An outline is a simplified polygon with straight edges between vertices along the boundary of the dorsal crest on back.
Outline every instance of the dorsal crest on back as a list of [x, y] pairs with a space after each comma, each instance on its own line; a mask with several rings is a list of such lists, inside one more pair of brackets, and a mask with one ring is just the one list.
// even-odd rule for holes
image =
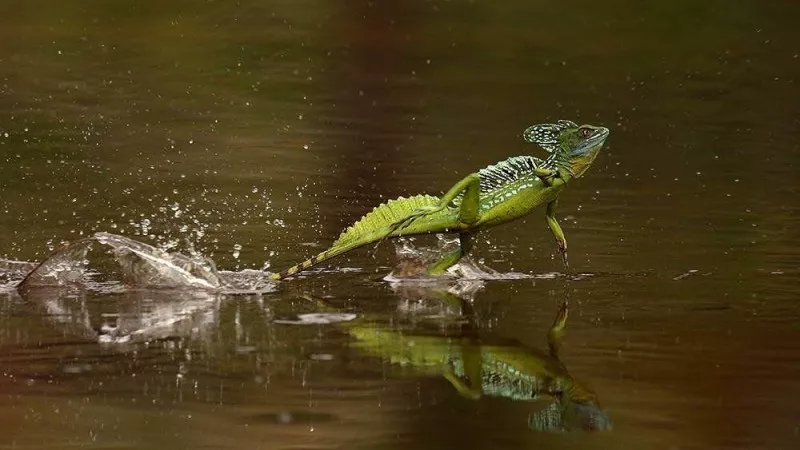
[[523, 134], [524, 139], [528, 142], [536, 144], [551, 154], [547, 161], [531, 156], [516, 156], [489, 166], [479, 171], [480, 185], [480, 192], [486, 192], [498, 189], [523, 177], [532, 174], [535, 169], [552, 164], [556, 161], [562, 152], [554, 152], [559, 147], [559, 136], [564, 129], [578, 127], [574, 122], [566, 120], [560, 120], [554, 124], [540, 124], [529, 127]]
[[486, 192], [495, 190], [507, 184], [517, 180], [532, 173], [537, 168], [542, 166], [543, 162], [541, 159], [531, 156], [523, 155], [525, 156], [515, 156], [484, 168], [478, 172], [480, 181], [480, 192]]

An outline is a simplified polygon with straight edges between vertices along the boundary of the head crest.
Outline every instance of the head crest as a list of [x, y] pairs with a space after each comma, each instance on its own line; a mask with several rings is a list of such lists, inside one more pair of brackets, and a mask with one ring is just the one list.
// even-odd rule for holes
[[554, 151], [558, 144], [558, 137], [563, 130], [570, 128], [578, 128], [577, 124], [571, 121], [565, 120], [560, 120], [555, 124], [540, 124], [534, 125], [526, 129], [523, 134], [524, 139], [528, 142], [533, 143], [538, 145], [548, 152]]

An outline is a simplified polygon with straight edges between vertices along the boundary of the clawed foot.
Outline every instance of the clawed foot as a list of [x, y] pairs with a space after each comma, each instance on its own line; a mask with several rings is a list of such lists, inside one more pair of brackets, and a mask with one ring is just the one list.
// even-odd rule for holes
[[565, 244], [560, 241], [557, 242], [558, 246], [558, 250], [562, 258], [563, 263], [566, 271], [569, 271], [569, 266], [567, 254], [567, 249]]
[[537, 174], [540, 179], [544, 184], [548, 186], [552, 186], [554, 179], [562, 177], [557, 169], [555, 170], [551, 170], [547, 173]]

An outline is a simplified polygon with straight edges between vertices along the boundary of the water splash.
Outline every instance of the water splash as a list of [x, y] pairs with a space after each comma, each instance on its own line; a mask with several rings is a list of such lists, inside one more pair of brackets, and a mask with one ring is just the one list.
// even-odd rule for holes
[[86, 238], [74, 242], [65, 246], [40, 264], [24, 278], [18, 288], [23, 291], [32, 286], [47, 286], [51, 287], [78, 286], [82, 285], [86, 275], [86, 269], [88, 265], [87, 255], [95, 241], [91, 238]]
[[399, 239], [395, 241], [395, 250], [399, 261], [396, 267], [384, 280], [393, 283], [406, 282], [429, 283], [438, 283], [456, 280], [514, 280], [535, 278], [538, 276], [515, 272], [499, 272], [468, 256], [463, 257], [460, 261], [451, 267], [441, 276], [429, 276], [424, 272], [428, 267], [436, 262], [444, 255], [457, 249], [459, 245], [459, 238], [449, 238], [439, 234], [436, 247], [430, 247], [416, 246], [414, 238]]
[[219, 289], [223, 284], [212, 260], [199, 256], [186, 256], [179, 253], [169, 253], [149, 245], [120, 236], [108, 233], [101, 232], [95, 234], [94, 238], [100, 243], [111, 247], [114, 255], [122, 271], [126, 284], [137, 287], [184, 288], [192, 288]]
[[[18, 286], [19, 291], [26, 291], [33, 288], [75, 286], [104, 290], [109, 286], [118, 287], [120, 281], [131, 288], [194, 289], [216, 291], [233, 294], [269, 292], [275, 290], [275, 283], [269, 280], [269, 272], [250, 270], [235, 272], [218, 272], [213, 261], [198, 253], [188, 256], [175, 252], [169, 252], [135, 240], [109, 233], [100, 232], [92, 236], [67, 245], [30, 271]], [[113, 258], [121, 280], [102, 283], [92, 279], [95, 275], [113, 276], [112, 271], [91, 272], [87, 270], [90, 263], [102, 267], [102, 255], [93, 255], [90, 262], [89, 253], [99, 243]]]
[[276, 283], [268, 277], [271, 273], [263, 270], [247, 269], [235, 271], [219, 271], [218, 275], [223, 282], [222, 292], [226, 294], [234, 294], [267, 293], [276, 290]]
[[0, 259], [0, 293], [15, 290], [18, 284], [24, 279], [26, 275], [33, 271], [37, 267], [38, 263]]

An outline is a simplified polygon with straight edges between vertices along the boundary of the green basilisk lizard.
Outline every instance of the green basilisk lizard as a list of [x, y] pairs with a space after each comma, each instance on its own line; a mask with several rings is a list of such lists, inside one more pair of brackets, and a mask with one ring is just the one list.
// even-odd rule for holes
[[329, 249], [303, 262], [270, 277], [275, 280], [281, 280], [351, 250], [392, 237], [437, 233], [459, 233], [460, 247], [427, 268], [427, 273], [433, 276], [440, 275], [470, 251], [475, 232], [515, 220], [530, 213], [539, 206], [546, 205], [546, 220], [554, 236], [565, 267], [568, 268], [566, 238], [555, 216], [559, 194], [572, 179], [579, 177], [588, 169], [609, 135], [608, 128], [589, 125], [578, 125], [568, 120], [561, 120], [554, 124], [539, 124], [527, 128], [523, 134], [525, 140], [538, 145], [551, 154], [544, 160], [531, 156], [515, 156], [466, 176], [441, 197], [421, 195], [391, 200], [375, 208], [343, 232]]

